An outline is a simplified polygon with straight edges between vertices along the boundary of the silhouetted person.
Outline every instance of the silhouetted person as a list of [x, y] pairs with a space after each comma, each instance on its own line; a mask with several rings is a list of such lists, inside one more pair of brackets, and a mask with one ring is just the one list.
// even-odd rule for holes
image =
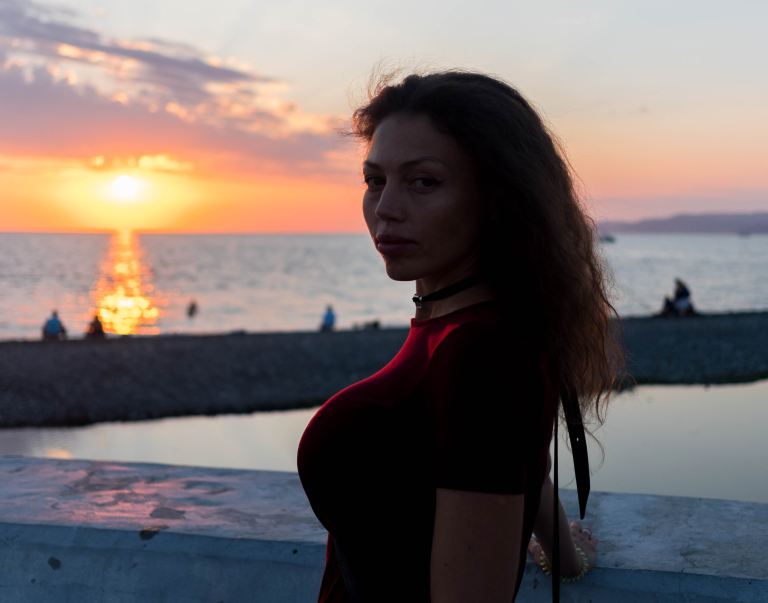
[[696, 315], [697, 313], [692, 303], [690, 290], [686, 284], [680, 279], [676, 277], [675, 282], [675, 289], [673, 298], [665, 297], [662, 309], [660, 315], [667, 317], [686, 316]]
[[93, 318], [89, 325], [85, 335], [86, 339], [105, 339], [105, 333], [102, 324], [97, 313]]
[[331, 305], [328, 305], [326, 309], [325, 313], [323, 317], [320, 329], [322, 331], [333, 331], [335, 326], [336, 317]]
[[187, 308], [187, 315], [189, 319], [192, 319], [197, 314], [198, 310], [198, 306], [195, 300], [191, 300]]
[[678, 316], [688, 316], [696, 314], [691, 298], [691, 294], [689, 288], [681, 279], [677, 278], [675, 281], [674, 303]]
[[676, 316], [677, 314], [673, 300], [670, 298], [665, 296], [662, 309], [658, 315], [665, 317]]
[[57, 341], [66, 339], [67, 335], [66, 329], [60, 319], [56, 310], [53, 310], [51, 315], [44, 324], [42, 331], [42, 339], [48, 341]]

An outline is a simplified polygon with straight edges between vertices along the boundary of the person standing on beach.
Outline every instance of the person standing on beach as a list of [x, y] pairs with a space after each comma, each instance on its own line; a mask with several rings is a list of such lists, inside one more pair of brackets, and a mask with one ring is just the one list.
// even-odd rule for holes
[[563, 153], [530, 104], [509, 84], [480, 73], [451, 71], [408, 76], [397, 84], [381, 81], [367, 103], [353, 114], [353, 132], [365, 143], [363, 216], [390, 279], [415, 282], [415, 310], [405, 342], [391, 361], [378, 372], [337, 392], [320, 407], [304, 430], [297, 452], [298, 474], [314, 513], [329, 532], [319, 602], [508, 602], [517, 597], [528, 553], [553, 577], [553, 597], [558, 598], [559, 580], [581, 579], [596, 562], [596, 538], [576, 520], [569, 524], [557, 496], [557, 463], [551, 482], [549, 448], [559, 424], [567, 416], [577, 474], [582, 518], [588, 490], [588, 469], [581, 416], [602, 422], [601, 416], [620, 371], [623, 353], [609, 319], [617, 313], [610, 303], [596, 244], [595, 223], [582, 212]]
[[53, 310], [51, 316], [47, 319], [42, 328], [42, 339], [46, 341], [57, 341], [67, 339], [67, 332], [58, 315], [57, 310]]
[[331, 305], [327, 305], [323, 318], [321, 323], [320, 330], [324, 332], [329, 331], [333, 331], [335, 326], [336, 318], [334, 311]]
[[189, 319], [193, 319], [197, 315], [198, 311], [198, 305], [195, 299], [192, 299], [189, 303], [187, 307], [187, 311], [186, 312]]

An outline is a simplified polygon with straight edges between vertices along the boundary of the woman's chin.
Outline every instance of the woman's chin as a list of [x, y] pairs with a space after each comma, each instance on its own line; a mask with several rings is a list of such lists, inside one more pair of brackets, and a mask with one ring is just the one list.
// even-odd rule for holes
[[385, 260], [386, 264], [386, 272], [390, 279], [397, 281], [412, 281], [416, 280], [420, 277], [420, 273], [411, 266], [409, 266], [404, 262], [396, 260]]

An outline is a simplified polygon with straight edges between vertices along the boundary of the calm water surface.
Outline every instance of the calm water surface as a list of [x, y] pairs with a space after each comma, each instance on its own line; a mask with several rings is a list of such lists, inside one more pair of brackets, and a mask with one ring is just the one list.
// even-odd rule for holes
[[[413, 313], [413, 283], [390, 281], [368, 235], [133, 235], [129, 233], [110, 235], [0, 234], [0, 339], [39, 337], [41, 325], [51, 310], [56, 307], [71, 335], [81, 336], [92, 316], [98, 312], [109, 334], [249, 331], [316, 330], [326, 303], [335, 306], [340, 329], [377, 319], [385, 326], [406, 326]], [[621, 315], [645, 315], [658, 311], [664, 296], [672, 293], [674, 277], [682, 277], [691, 288], [695, 305], [704, 312], [768, 309], [768, 236], [627, 234], [617, 236], [615, 243], [601, 246], [601, 252], [616, 278], [611, 298]], [[186, 306], [195, 298], [201, 311], [191, 320], [186, 316]]]
[[[607, 422], [595, 432], [605, 450], [604, 461], [598, 448], [588, 437], [592, 470], [592, 488], [597, 491], [627, 492], [721, 498], [768, 503], [768, 473], [765, 469], [768, 449], [765, 427], [768, 422], [768, 380], [751, 384], [703, 387], [695, 386], [643, 386], [616, 396], [608, 412]], [[316, 409], [207, 417], [190, 417], [128, 423], [107, 423], [87, 427], [46, 429], [33, 428], [0, 430], [0, 454], [19, 454], [41, 457], [94, 459], [256, 469], [296, 471], [296, 451], [301, 434]], [[571, 454], [560, 445], [560, 484], [574, 489]]]

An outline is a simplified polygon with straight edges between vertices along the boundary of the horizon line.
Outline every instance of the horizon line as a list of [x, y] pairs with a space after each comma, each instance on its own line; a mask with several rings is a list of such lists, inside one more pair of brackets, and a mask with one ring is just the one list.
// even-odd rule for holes
[[[57, 230], [39, 229], [0, 230], [0, 234], [112, 234], [122, 232], [130, 232], [138, 234], [177, 235], [326, 235], [369, 234], [365, 229], [353, 230], [319, 231], [297, 230], [273, 231], [243, 230], [191, 230], [134, 228], [114, 229], [83, 228]], [[632, 224], [647, 221], [660, 220], [667, 220], [687, 216], [743, 216], [768, 215], [768, 211], [732, 211], [730, 212], [681, 212], [660, 216], [652, 216], [628, 219], [615, 218], [595, 219], [595, 224], [614, 223]]]
[[113, 234], [123, 232], [139, 234], [176, 235], [328, 235], [363, 234], [368, 235], [367, 231], [296, 231], [228, 231], [176, 230], [154, 229], [91, 229], [69, 230], [0, 230], [0, 235], [5, 234], [56, 234], [65, 235], [70, 234], [74, 235], [93, 234]]

